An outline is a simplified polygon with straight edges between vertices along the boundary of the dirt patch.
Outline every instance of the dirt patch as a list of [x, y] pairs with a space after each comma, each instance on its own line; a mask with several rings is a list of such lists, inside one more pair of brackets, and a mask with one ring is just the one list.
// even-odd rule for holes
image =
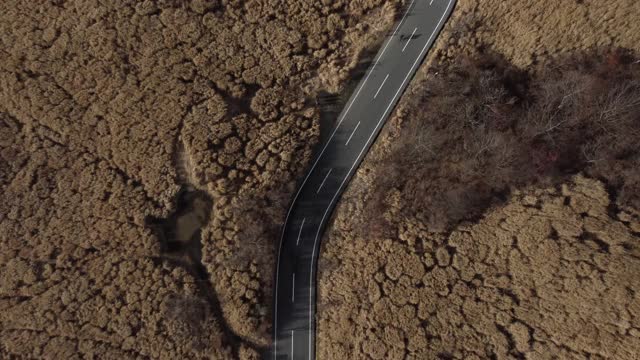
[[[149, 1], [108, 3], [80, 0], [39, 2], [36, 6], [15, 0], [0, 5], [0, 217], [0, 357], [14, 356], [68, 358], [87, 356], [129, 358], [255, 358], [269, 343], [271, 288], [273, 265], [273, 231], [284, 216], [284, 205], [317, 140], [319, 117], [314, 101], [318, 91], [338, 92], [358, 61], [358, 55], [392, 25], [398, 2], [370, 1], [326, 3], [283, 1], [267, 4], [260, 1]], [[205, 193], [212, 204], [206, 212], [185, 212], [179, 208], [181, 188]], [[181, 247], [200, 225], [201, 269], [194, 268], [192, 249]], [[164, 240], [148, 220], [167, 219], [179, 240]], [[262, 204], [258, 213], [248, 216], [249, 200]], [[180, 254], [166, 254], [171, 248]]]

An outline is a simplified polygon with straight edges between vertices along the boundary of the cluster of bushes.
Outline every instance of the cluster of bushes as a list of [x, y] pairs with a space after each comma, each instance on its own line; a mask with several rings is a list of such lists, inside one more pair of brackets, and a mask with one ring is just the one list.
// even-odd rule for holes
[[410, 99], [408, 110], [401, 118], [400, 130], [389, 153], [379, 164], [371, 205], [384, 212], [389, 191], [396, 188], [404, 193], [402, 215], [423, 217], [431, 226], [431, 231], [445, 231], [462, 220], [477, 217], [489, 206], [505, 199], [512, 188], [533, 184], [553, 184], [581, 171], [592, 177], [604, 180], [620, 204], [640, 209], [640, 174], [638, 170], [640, 161], [640, 63], [630, 53], [620, 50], [594, 52], [560, 59], [553, 64], [533, 72], [527, 72], [517, 69], [498, 56], [486, 55], [464, 59], [442, 71], [436, 67]]

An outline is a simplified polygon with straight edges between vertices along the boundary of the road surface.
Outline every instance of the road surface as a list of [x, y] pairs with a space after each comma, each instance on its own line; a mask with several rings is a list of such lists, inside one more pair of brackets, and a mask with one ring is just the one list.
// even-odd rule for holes
[[272, 351], [273, 359], [315, 359], [315, 324], [316, 268], [320, 242], [325, 227], [342, 191], [373, 142], [430, 48], [454, 7], [456, 0], [412, 0], [406, 12], [380, 50], [366, 74], [347, 103], [335, 128], [317, 156], [294, 198], [286, 218], [278, 253], [274, 300], [274, 341]]

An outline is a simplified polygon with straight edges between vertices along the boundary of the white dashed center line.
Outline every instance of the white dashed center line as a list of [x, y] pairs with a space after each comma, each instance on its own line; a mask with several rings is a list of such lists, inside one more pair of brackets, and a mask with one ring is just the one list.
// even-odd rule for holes
[[292, 303], [295, 302], [295, 273], [293, 273], [292, 280], [292, 294], [291, 299]]
[[326, 181], [330, 174], [332, 170], [333, 169], [329, 169], [329, 170], [325, 176], [316, 193], [319, 193]]
[[374, 96], [374, 100], [376, 98], [384, 85], [387, 80], [389, 76], [389, 74], [387, 74], [382, 83], [377, 91]]
[[299, 233], [297, 238], [296, 245], [297, 246], [299, 245], [300, 237], [301, 239], [301, 234], [304, 224], [306, 220], [306, 218], [303, 218], [303, 220], [299, 230]]
[[308, 321], [309, 325], [308, 354], [308, 359], [313, 359], [313, 353], [314, 345], [313, 340], [314, 318], [313, 306], [314, 276], [313, 270], [316, 259], [316, 250], [323, 224], [330, 210], [350, 174], [359, 161], [370, 142], [377, 133], [380, 126], [393, 105], [396, 99], [400, 94], [411, 75], [415, 71], [419, 61], [425, 55], [428, 48], [446, 16], [454, 0], [449, 0], [446, 11], [442, 15], [439, 21], [418, 56], [414, 61], [404, 79], [388, 104], [378, 121], [372, 132], [349, 169], [325, 210], [317, 229], [312, 250], [309, 277], [309, 283], [312, 284], [309, 288], [309, 317]]
[[[311, 254], [310, 265], [311, 271], [309, 274], [309, 314], [308, 323], [309, 327], [308, 340], [305, 340], [305, 333], [300, 340], [299, 347], [305, 345], [302, 341], [307, 341], [308, 347], [308, 359], [314, 359], [314, 343], [313, 339], [314, 333], [314, 313], [313, 296], [315, 288], [314, 283], [314, 274], [313, 269], [317, 259], [318, 244], [323, 223], [326, 220], [332, 205], [336, 202], [337, 198], [354, 168], [358, 164], [366, 149], [370, 144], [374, 136], [378, 131], [384, 119], [388, 114], [412, 73], [414, 72], [418, 62], [424, 55], [436, 32], [440, 27], [445, 17], [451, 11], [451, 5], [456, 0], [448, 0], [447, 8], [437, 24], [433, 32], [422, 49], [419, 56], [411, 66], [402, 83], [395, 93], [391, 90], [393, 97], [373, 129], [373, 131], [366, 140], [363, 147], [360, 151], [351, 167], [347, 172], [347, 174], [340, 184], [336, 192], [331, 199], [329, 205], [325, 210], [316, 232]], [[405, 19], [409, 16], [414, 15], [412, 8], [416, 0], [411, 0], [411, 2], [402, 18], [392, 34], [388, 38], [383, 48], [377, 55], [373, 64], [368, 71], [364, 79], [341, 114], [338, 122], [307, 174], [302, 183], [299, 187], [287, 212], [285, 220], [285, 226], [290, 219], [299, 196], [305, 189], [305, 184], [310, 186], [307, 182], [311, 176], [319, 175], [320, 169], [314, 172], [321, 159], [324, 159], [323, 155], [334, 139], [334, 135], [340, 130], [347, 130], [342, 127], [344, 120], [350, 113], [352, 107], [358, 98], [363, 88], [376, 86], [368, 81], [373, 72], [375, 81], [379, 79], [375, 74], [382, 74], [384, 70], [377, 71], [379, 63], [383, 58], [388, 47], [398, 35], [400, 29], [405, 23]], [[278, 359], [278, 354], [286, 350], [286, 344], [280, 345], [284, 348], [278, 348], [279, 340], [287, 341], [284, 339], [286, 332], [284, 329], [279, 331], [278, 316], [278, 292], [277, 290], [275, 296], [274, 317], [274, 329], [273, 360]], [[278, 250], [275, 285], [276, 289], [278, 288], [278, 284], [280, 272], [280, 255], [284, 248], [283, 244], [288, 232], [283, 230], [280, 240], [280, 244]], [[295, 330], [290, 330], [290, 360], [296, 356], [301, 357], [301, 354], [294, 354], [294, 334]], [[328, 170], [317, 190], [317, 195], [322, 190], [325, 183], [332, 172], [332, 168]], [[391, 74], [388, 73], [372, 98], [376, 99]], [[401, 49], [404, 53], [417, 31], [417, 26]], [[295, 274], [292, 270], [292, 288], [291, 301], [295, 301]], [[361, 122], [358, 122], [347, 140], [345, 146], [349, 145]], [[301, 239], [301, 234], [306, 219], [303, 218], [296, 243], [297, 246]], [[354, 141], [354, 145], [361, 140], [360, 137]], [[429, 6], [433, 6], [434, 0], [430, 0]], [[340, 181], [335, 175], [332, 181]], [[317, 226], [315, 217], [312, 225]], [[396, 40], [400, 43], [404, 39], [400, 38]], [[293, 226], [288, 229], [293, 233]], [[282, 284], [284, 293], [286, 285]], [[422, 38], [418, 41], [422, 44]], [[370, 94], [370, 90], [364, 92]], [[305, 298], [300, 302], [306, 302]], [[370, 129], [363, 129], [368, 132]], [[307, 237], [313, 234], [306, 234]], [[395, 81], [392, 81], [391, 87]], [[366, 100], [362, 100], [366, 102], [371, 102]], [[367, 134], [361, 136], [367, 137]], [[306, 242], [311, 239], [305, 239]], [[424, 28], [421, 33], [425, 30]]]
[[356, 125], [354, 129], [348, 139], [345, 144], [345, 146], [347, 146], [354, 135], [361, 122], [359, 121]]
[[413, 31], [411, 35], [408, 40], [404, 46], [402, 50], [403, 53], [412, 39], [414, 35], [417, 30], [417, 26]]

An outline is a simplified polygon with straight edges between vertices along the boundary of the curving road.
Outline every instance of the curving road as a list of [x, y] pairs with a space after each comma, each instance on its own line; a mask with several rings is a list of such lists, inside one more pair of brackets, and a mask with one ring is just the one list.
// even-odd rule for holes
[[278, 252], [274, 301], [273, 359], [315, 359], [315, 317], [316, 267], [320, 238], [341, 193], [371, 145], [436, 38], [454, 7], [456, 0], [412, 0], [406, 12], [375, 58], [374, 62], [339, 116], [339, 122], [322, 148], [296, 194], [287, 215]]

